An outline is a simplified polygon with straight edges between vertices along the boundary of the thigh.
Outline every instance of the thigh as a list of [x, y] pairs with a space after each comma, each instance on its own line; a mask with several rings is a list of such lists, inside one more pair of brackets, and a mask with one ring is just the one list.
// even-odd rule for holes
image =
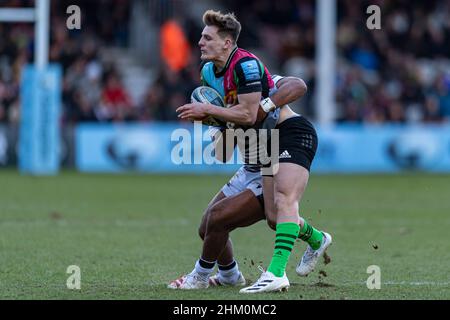
[[280, 163], [278, 171], [273, 177], [274, 193], [274, 199], [277, 195], [281, 194], [285, 195], [289, 201], [297, 201], [301, 200], [301, 198], [306, 188], [309, 178], [309, 171], [303, 167], [296, 164], [290, 163]]
[[219, 191], [213, 198], [209, 203], [207, 207], [207, 209], [214, 205], [216, 203], [220, 201], [225, 198], [226, 198], [226, 195], [221, 191]]
[[236, 228], [249, 226], [265, 218], [264, 211], [258, 199], [251, 190], [247, 189], [237, 194], [224, 198], [214, 204], [210, 207], [208, 219], [212, 219], [216, 223], [221, 223], [223, 227], [230, 231]]
[[291, 216], [298, 215], [298, 203], [302, 197], [309, 179], [309, 171], [317, 149], [318, 141], [316, 131], [310, 122], [303, 117], [292, 117], [278, 125], [279, 131], [279, 155], [277, 171], [274, 172], [274, 201], [278, 216], [284, 214]]

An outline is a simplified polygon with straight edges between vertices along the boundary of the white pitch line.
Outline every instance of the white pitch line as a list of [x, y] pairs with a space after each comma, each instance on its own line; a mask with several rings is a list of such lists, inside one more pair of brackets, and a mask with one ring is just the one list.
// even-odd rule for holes
[[[450, 282], [445, 282], [425, 281], [387, 281], [385, 282], [381, 282], [381, 285], [397, 285], [416, 286], [450, 286]], [[366, 282], [347, 282], [344, 284], [349, 285], [356, 285], [354, 284], [362, 285], [366, 285]]]
[[383, 284], [388, 285], [407, 285], [416, 286], [427, 285], [446, 286], [450, 286], [450, 282], [444, 282], [424, 281], [417, 281], [413, 282], [403, 281], [398, 282], [394, 281], [389, 281], [385, 282], [382, 282], [382, 286]]

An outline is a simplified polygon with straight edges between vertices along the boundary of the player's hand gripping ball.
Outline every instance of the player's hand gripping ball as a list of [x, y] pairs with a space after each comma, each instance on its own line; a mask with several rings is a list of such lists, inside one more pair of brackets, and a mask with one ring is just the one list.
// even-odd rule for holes
[[[218, 107], [226, 108], [225, 104], [219, 92], [214, 89], [210, 87], [204, 86], [200, 86], [193, 91], [191, 95], [191, 102], [208, 103]], [[206, 125], [213, 126], [222, 127], [226, 126], [226, 123], [220, 120], [216, 119], [211, 116], [207, 116], [206, 118], [202, 119], [202, 123]]]

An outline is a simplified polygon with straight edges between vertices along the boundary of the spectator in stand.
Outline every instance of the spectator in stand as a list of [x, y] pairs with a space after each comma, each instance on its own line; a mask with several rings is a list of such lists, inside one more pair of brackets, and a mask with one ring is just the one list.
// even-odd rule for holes
[[73, 100], [74, 104], [78, 107], [73, 111], [72, 117], [74, 122], [95, 122], [99, 121], [99, 120], [95, 112], [94, 106], [84, 93], [82, 90], [76, 90], [73, 95]]
[[[68, 30], [66, 26], [66, 8], [74, 3], [69, 0], [51, 1], [51, 35], [49, 53], [50, 63], [61, 63], [63, 70], [63, 123], [71, 123], [81, 121], [98, 121], [97, 111], [103, 89], [101, 79], [104, 72], [102, 63], [98, 57], [98, 47], [105, 45], [126, 45], [128, 36], [127, 30], [130, 0], [106, 0], [94, 1], [80, 0], [75, 3], [81, 7], [83, 13], [82, 30]], [[34, 33], [34, 28], [32, 24], [15, 23], [1, 24], [0, 25], [0, 122], [18, 123], [20, 102], [19, 97], [20, 73], [25, 64], [33, 61]], [[10, 0], [1, 2], [1, 7], [33, 7], [36, 0]], [[116, 120], [133, 118], [133, 114], [124, 113], [117, 116]], [[106, 5], [114, 9], [110, 11], [103, 10]], [[110, 26], [99, 27], [106, 20]]]
[[121, 82], [118, 75], [114, 72], [112, 72], [106, 75], [105, 84], [101, 98], [98, 115], [101, 121], [111, 121], [116, 122], [132, 120], [134, 116], [133, 111], [132, 101]]

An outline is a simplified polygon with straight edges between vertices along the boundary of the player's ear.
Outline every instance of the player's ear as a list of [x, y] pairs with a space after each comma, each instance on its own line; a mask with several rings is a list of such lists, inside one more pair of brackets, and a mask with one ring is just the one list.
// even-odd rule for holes
[[231, 38], [227, 37], [226, 39], [225, 37], [225, 46], [224, 44], [225, 49], [228, 49], [233, 47], [234, 45], [234, 44]]

